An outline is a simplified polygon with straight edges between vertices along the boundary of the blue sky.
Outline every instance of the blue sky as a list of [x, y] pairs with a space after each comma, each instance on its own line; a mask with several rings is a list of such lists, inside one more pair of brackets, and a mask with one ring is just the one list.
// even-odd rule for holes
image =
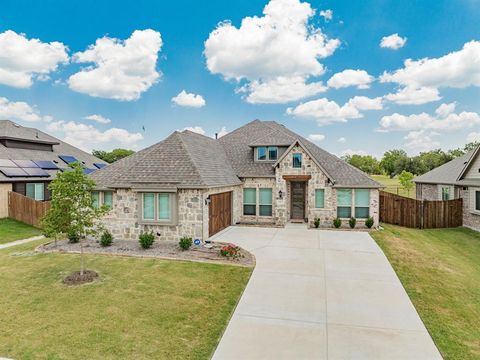
[[[209, 135], [222, 130], [230, 131], [256, 118], [278, 121], [337, 155], [352, 151], [380, 156], [389, 148], [403, 148], [412, 154], [437, 147], [446, 149], [463, 146], [468, 140], [480, 140], [480, 1], [312, 1], [284, 0], [236, 2], [214, 1], [186, 1], [164, 2], [152, 1], [118, 2], [84, 1], [80, 2], [3, 0], [0, 18], [0, 117], [45, 130], [87, 150], [120, 147], [140, 149], [162, 139], [173, 131], [190, 127]], [[178, 98], [178, 104], [171, 100], [183, 90], [189, 95]], [[413, 59], [410, 65], [403, 64], [406, 59]], [[133, 47], [126, 46], [129, 38]], [[105, 38], [104, 46], [97, 45]]]

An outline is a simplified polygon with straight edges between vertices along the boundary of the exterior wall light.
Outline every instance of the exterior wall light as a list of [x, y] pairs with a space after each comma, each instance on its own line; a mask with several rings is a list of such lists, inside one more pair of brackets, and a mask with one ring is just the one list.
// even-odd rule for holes
[[283, 195], [283, 194], [282, 190], [279, 190], [278, 196], [279, 194], [279, 199], [282, 199]]
[[205, 205], [209, 205], [211, 203], [211, 199], [209, 195], [205, 200]]

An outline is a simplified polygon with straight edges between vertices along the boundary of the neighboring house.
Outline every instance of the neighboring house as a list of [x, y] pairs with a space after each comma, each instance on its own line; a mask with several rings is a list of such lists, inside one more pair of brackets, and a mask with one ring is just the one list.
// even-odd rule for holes
[[86, 173], [92, 172], [97, 169], [106, 165], [104, 161], [36, 129], [24, 127], [8, 120], [0, 120], [0, 218], [8, 216], [8, 192], [13, 191], [40, 201], [50, 200], [50, 193], [47, 186], [59, 171], [69, 168], [68, 164], [77, 161], [83, 164]]
[[160, 142], [94, 173], [90, 176], [96, 181], [100, 199], [113, 190], [113, 207], [103, 222], [116, 237], [127, 239], [136, 239], [141, 231], [153, 231], [162, 239], [177, 239], [183, 236], [205, 239], [232, 224], [241, 223], [283, 225], [289, 221], [307, 222], [311, 225], [316, 217], [320, 218], [323, 226], [332, 226], [332, 220], [338, 216], [346, 220], [352, 216], [356, 217], [360, 227], [368, 216], [372, 216], [377, 227], [379, 216], [379, 184], [362, 172], [276, 122], [255, 120], [216, 140], [190, 131], [175, 132]]
[[480, 231], [480, 146], [474, 150], [469, 152], [463, 156], [456, 158], [445, 164], [427, 173], [417, 177], [413, 180], [416, 184], [416, 197], [420, 200], [447, 200], [463, 198], [463, 225], [470, 228]]

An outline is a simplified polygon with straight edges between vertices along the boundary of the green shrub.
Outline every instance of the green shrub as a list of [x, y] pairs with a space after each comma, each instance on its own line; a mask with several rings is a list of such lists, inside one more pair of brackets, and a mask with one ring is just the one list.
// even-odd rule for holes
[[370, 216], [365, 222], [365, 224], [369, 229], [372, 228], [373, 224], [374, 224], [374, 220], [373, 217]]
[[143, 249], [147, 249], [149, 248], [153, 245], [155, 238], [153, 231], [149, 232], [141, 232], [139, 236], [139, 242], [141, 246]]
[[111, 246], [111, 245], [113, 241], [113, 236], [110, 232], [106, 231], [104, 231], [100, 239], [100, 245], [103, 247]]
[[192, 246], [193, 242], [191, 237], [182, 237], [179, 241], [179, 246], [183, 251], [187, 250]]
[[333, 224], [335, 228], [340, 228], [342, 223], [341, 224], [341, 219], [337, 217], [337, 219], [336, 217], [333, 221]]
[[79, 234], [73, 231], [69, 231], [71, 232], [67, 233], [67, 237], [70, 243], [78, 243], [80, 239], [80, 238]]
[[350, 228], [353, 228], [351, 229], [355, 228], [356, 224], [356, 219], [353, 217], [352, 216], [349, 220], [349, 224]]
[[314, 224], [315, 228], [318, 228], [320, 224], [320, 220], [319, 218], [315, 218], [314, 220]]

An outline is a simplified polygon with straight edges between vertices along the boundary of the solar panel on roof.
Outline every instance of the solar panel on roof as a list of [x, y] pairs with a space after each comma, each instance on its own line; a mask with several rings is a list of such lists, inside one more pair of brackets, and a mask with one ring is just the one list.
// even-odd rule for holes
[[17, 167], [17, 165], [12, 161], [8, 159], [0, 159], [0, 167]]
[[49, 177], [50, 175], [44, 170], [40, 168], [36, 167], [37, 168], [22, 168], [29, 176], [42, 177]]
[[16, 167], [0, 167], [0, 172], [2, 172], [5, 176], [10, 177], [29, 177], [29, 176], [23, 169]]
[[80, 162], [75, 157], [66, 155], [59, 155], [59, 158], [63, 160], [65, 163], [69, 164], [77, 162]]
[[38, 167], [33, 161], [29, 160], [12, 160], [18, 167], [25, 168], [36, 168]]
[[37, 160], [33, 161], [37, 164], [37, 166], [43, 169], [59, 169], [58, 166], [51, 161], [45, 160]]
[[84, 174], [89, 174], [95, 171], [97, 169], [84, 168]]
[[94, 163], [94, 166], [98, 168], [99, 169], [100, 169], [106, 166], [106, 164], [100, 163]]

